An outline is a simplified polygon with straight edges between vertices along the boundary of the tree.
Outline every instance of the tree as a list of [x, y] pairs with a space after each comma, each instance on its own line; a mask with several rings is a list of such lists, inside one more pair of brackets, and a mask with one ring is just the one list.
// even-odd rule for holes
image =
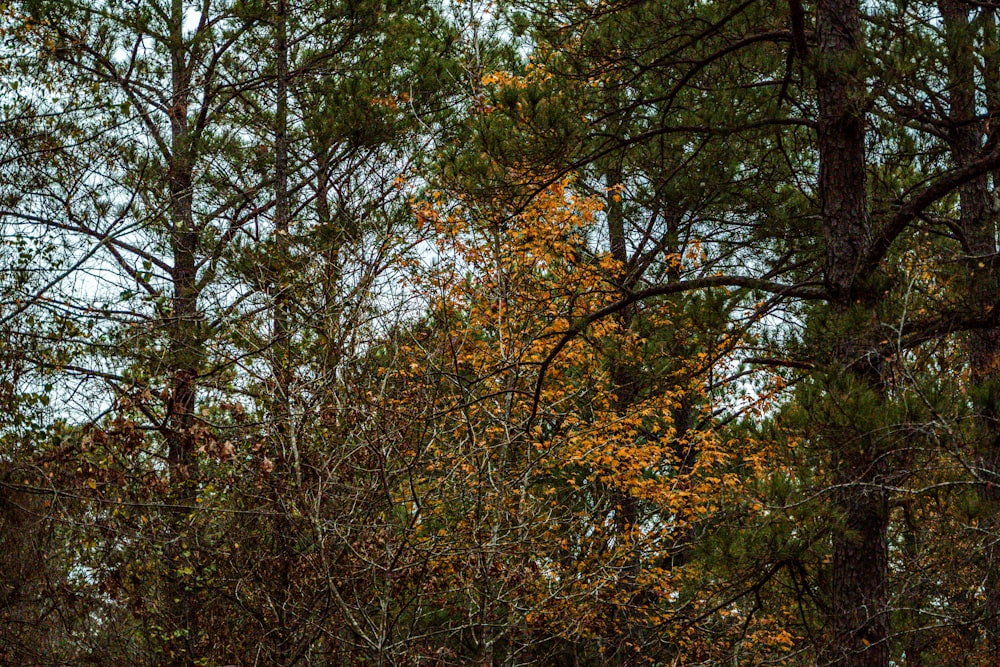
[[[288, 519], [313, 490], [297, 488], [296, 430], [312, 424], [370, 334], [364, 319], [380, 317], [374, 304], [384, 274], [405, 244], [399, 207], [404, 195], [394, 169], [408, 162], [421, 119], [410, 120], [399, 103], [408, 93], [435, 89], [448, 64], [426, 58], [426, 48], [445, 56], [451, 37], [437, 15], [422, 6], [294, 5], [302, 21], [273, 20], [268, 8], [251, 3], [210, 3], [194, 7], [180, 3], [14, 3], [4, 20], [32, 40], [11, 73], [29, 130], [10, 163], [22, 166], [47, 123], [52, 166], [6, 188], [3, 215], [28, 229], [44, 227], [65, 239], [67, 268], [32, 305], [79, 326], [79, 311], [96, 323], [75, 332], [59, 348], [59, 386], [81, 381], [96, 397], [84, 410], [72, 460], [100, 462], [87, 499], [102, 522], [98, 536], [81, 531], [95, 546], [81, 561], [118, 605], [114, 612], [137, 626], [138, 652], [176, 665], [259, 648], [215, 638], [231, 610], [218, 575], [219, 563], [247, 540], [226, 532], [239, 524], [222, 521], [236, 497], [241, 470], [252, 485], [280, 478], [294, 483], [270, 484], [272, 506], [234, 510], [281, 519], [266, 545], [288, 552], [292, 523], [308, 535], [320, 527]], [[313, 649], [331, 604], [327, 601], [295, 618], [286, 618], [267, 651], [276, 661], [291, 664]], [[279, 552], [273, 561], [287, 574], [283, 582], [266, 581], [265, 600], [281, 609], [298, 593], [287, 573], [296, 561]], [[253, 50], [284, 32], [284, 56], [300, 58], [292, 66], [256, 69]], [[267, 389], [278, 386], [287, 394], [282, 401], [309, 416], [280, 434], [293, 410], [277, 408]], [[376, 54], [390, 33], [400, 48], [359, 62], [352, 48]], [[331, 266], [294, 276], [312, 254], [334, 259]], [[344, 67], [362, 73], [367, 90], [350, 90]], [[317, 309], [314, 277], [333, 274]], [[284, 109], [271, 110], [269, 85], [281, 87]], [[261, 300], [277, 302], [270, 322], [257, 318]], [[426, 29], [423, 45], [405, 44], [408, 35]], [[280, 425], [277, 433], [248, 421], [248, 416]], [[318, 378], [295, 385], [293, 374], [301, 370]], [[331, 216], [330, 190], [343, 194]], [[342, 354], [318, 349], [331, 338]], [[335, 363], [309, 367], [315, 360], [333, 357]], [[350, 265], [352, 252], [370, 264]], [[289, 110], [291, 94], [303, 99]]]
[[997, 93], [995, 10], [949, 0], [920, 4], [821, 0], [817, 3], [477, 3], [268, 1], [202, 3], [33, 0], [3, 6], [3, 152], [0, 156], [0, 516], [5, 564], [26, 575], [0, 588], [0, 633], [8, 661], [176, 664], [789, 664], [874, 665], [987, 662], [996, 652], [997, 331], [994, 191], [1000, 160], [992, 129]]
[[[896, 454], [913, 448], [912, 422], [930, 419], [901, 394], [911, 386], [898, 383], [886, 358], [917, 354], [920, 346], [942, 341], [963, 328], [984, 331], [973, 336], [985, 341], [993, 324], [984, 300], [958, 315], [938, 302], [938, 316], [906, 321], [907, 295], [898, 283], [897, 257], [914, 249], [914, 225], [958, 189], [967, 192], [996, 165], [996, 154], [972, 140], [954, 168], [919, 170], [906, 152], [913, 141], [872, 121], [872, 107], [889, 123], [905, 117], [902, 105], [864, 82], [874, 71], [885, 81], [905, 80], [914, 89], [909, 67], [864, 46], [867, 34], [910, 35], [906, 21], [886, 5], [884, 13], [864, 17], [856, 3], [820, 3], [808, 12], [798, 3], [790, 3], [788, 15], [762, 17], [746, 5], [694, 10], [677, 23], [692, 28], [672, 33], [645, 6], [555, 7], [556, 24], [540, 31], [551, 89], [572, 91], [592, 71], [594, 87], [622, 85], [628, 116], [639, 121], [633, 131], [610, 131], [607, 126], [622, 117], [606, 93], [593, 100], [587, 124], [574, 128], [583, 151], [548, 154], [566, 169], [589, 165], [600, 171], [608, 155], [639, 155], [673, 133], [682, 139], [678, 156], [692, 155], [683, 173], [689, 173], [715, 137], [726, 136], [721, 165], [759, 161], [759, 147], [771, 144], [793, 172], [767, 172], [790, 184], [798, 177], [794, 169], [817, 174], [816, 186], [779, 190], [786, 203], [748, 197], [737, 182], [724, 182], [717, 206], [729, 215], [708, 262], [741, 256], [750, 260], [714, 283], [768, 290], [778, 297], [814, 299], [822, 303], [806, 309], [803, 336], [808, 346], [757, 359], [758, 363], [807, 370], [804, 381], [813, 390], [794, 399], [821, 417], [798, 435], [814, 448], [819, 484], [829, 484], [834, 501], [830, 529], [832, 567], [806, 573], [806, 590], [827, 592], [820, 602], [828, 636], [815, 647], [824, 660], [839, 664], [887, 664], [890, 653], [889, 535], [894, 488], [923, 462]], [[664, 275], [659, 284], [636, 293], [624, 288], [620, 308], [641, 299], [706, 287], [695, 280], [688, 285]], [[738, 204], [756, 200], [787, 236], [775, 235]], [[692, 120], [690, 109], [725, 109], [736, 123], [707, 116], [701, 123]], [[661, 57], [644, 37], [647, 25], [671, 48]], [[969, 79], [970, 64], [952, 72], [953, 97]], [[522, 118], [541, 136], [553, 114]], [[958, 137], [975, 127], [966, 108], [963, 122], [950, 119]], [[971, 49], [971, 32], [952, 38], [953, 48]], [[797, 563], [779, 560], [776, 565], [795, 581]], [[651, 87], [673, 74], [678, 82], [661, 93]], [[877, 140], [887, 159], [870, 155], [866, 146]], [[776, 57], [769, 44], [782, 45], [787, 54], [784, 65]], [[815, 141], [790, 128], [815, 127]], [[783, 274], [788, 284], [753, 284]], [[894, 345], [885, 334], [887, 327], [901, 332]], [[592, 313], [597, 319], [619, 312], [613, 308]], [[762, 240], [771, 254], [751, 253]], [[788, 150], [793, 141], [805, 142], [801, 150]], [[962, 216], [977, 217], [969, 204]], [[896, 201], [891, 214], [882, 203]], [[820, 225], [809, 223], [810, 208]], [[518, 98], [518, 113], [529, 107]], [[810, 282], [819, 273], [823, 286]], [[908, 170], [919, 177], [899, 177]]]
[[[684, 636], [685, 621], [696, 618], [712, 603], [684, 595], [686, 554], [694, 527], [712, 523], [726, 504], [740, 498], [739, 478], [728, 470], [737, 453], [725, 450], [700, 415], [689, 423], [675, 421], [689, 396], [701, 396], [700, 368], [719, 348], [691, 356], [687, 367], [656, 363], [634, 387], [634, 399], [622, 406], [615, 391], [621, 367], [644, 369], [648, 353], [678, 344], [667, 331], [686, 317], [682, 306], [668, 299], [644, 301], [628, 325], [612, 318], [584, 325], [585, 314], [617, 303], [612, 279], [622, 268], [610, 252], [591, 245], [603, 226], [602, 198], [575, 196], [568, 182], [550, 186], [521, 211], [511, 213], [502, 197], [489, 202], [473, 198], [443, 210], [430, 203], [419, 214], [440, 244], [434, 270], [421, 283], [431, 320], [415, 333], [412, 354], [427, 356], [405, 380], [432, 382], [436, 418], [417, 452], [425, 471], [400, 501], [416, 515], [417, 535], [424, 537], [439, 584], [454, 597], [439, 597], [441, 607], [459, 606], [445, 625], [465, 641], [465, 659], [484, 664], [543, 661], [660, 660], [709, 647]], [[461, 567], [463, 554], [476, 554], [476, 562]], [[748, 449], [741, 460], [748, 466], [755, 453]]]

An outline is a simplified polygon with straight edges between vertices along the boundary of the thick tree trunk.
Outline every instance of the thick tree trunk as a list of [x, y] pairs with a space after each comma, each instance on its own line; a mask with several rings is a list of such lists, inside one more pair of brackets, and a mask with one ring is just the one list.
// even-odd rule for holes
[[875, 460], [880, 449], [871, 439], [867, 447], [857, 449], [845, 446], [837, 455], [838, 462], [835, 481], [839, 489], [834, 497], [838, 511], [844, 516], [843, 525], [834, 538], [831, 605], [829, 614], [830, 644], [827, 648], [824, 663], [845, 667], [883, 667], [889, 664], [889, 631], [887, 601], [888, 552], [886, 536], [888, 520], [887, 493], [880, 488], [880, 479], [885, 471], [884, 462]]
[[[871, 238], [865, 176], [865, 89], [861, 64], [863, 41], [858, 0], [821, 0], [817, 6], [818, 58], [816, 75], [819, 112], [818, 130], [820, 165], [819, 181], [826, 248], [825, 278], [831, 297], [829, 326], [834, 338], [832, 372], [838, 376], [833, 382], [848, 395], [862, 390], [876, 402], [881, 396], [881, 364], [867, 353], [879, 295], [872, 285], [871, 268], [862, 265]], [[886, 469], [885, 447], [877, 435], [843, 429], [839, 437], [836, 429], [829, 434], [835, 490], [832, 500], [844, 523], [833, 537], [832, 594], [827, 620], [829, 635], [822, 662], [839, 667], [887, 667], [889, 663], [889, 632], [887, 606], [887, 552], [888, 498], [881, 484]]]

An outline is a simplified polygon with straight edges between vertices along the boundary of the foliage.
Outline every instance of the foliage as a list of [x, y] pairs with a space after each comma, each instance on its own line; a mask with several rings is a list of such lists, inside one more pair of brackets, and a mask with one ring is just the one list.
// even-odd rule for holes
[[1000, 395], [995, 188], [1000, 161], [994, 116], [1000, 108], [995, 9], [987, 3], [764, 3], [328, 0], [16, 0], [0, 4], [0, 560], [0, 664], [281, 665], [993, 664], [1000, 647], [1000, 557], [997, 553]]

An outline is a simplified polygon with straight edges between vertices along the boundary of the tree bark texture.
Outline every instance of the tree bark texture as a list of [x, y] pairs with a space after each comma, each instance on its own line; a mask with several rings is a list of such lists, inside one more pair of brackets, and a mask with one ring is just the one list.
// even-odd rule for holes
[[[1000, 551], [994, 536], [998, 523], [994, 517], [1000, 505], [1000, 494], [996, 485], [1000, 478], [1000, 372], [1000, 331], [988, 328], [970, 331], [966, 343], [976, 427], [976, 465], [980, 482], [978, 489], [981, 512], [980, 528], [987, 537], [981, 564], [985, 591], [982, 627], [986, 636], [986, 649], [992, 663], [1000, 660]], [[988, 139], [986, 126], [977, 114], [975, 81], [977, 58], [975, 48], [976, 27], [973, 22], [972, 6], [957, 0], [940, 0], [939, 5], [944, 24], [947, 51], [949, 120], [948, 141], [953, 163], [957, 167], [964, 167], [976, 161]], [[963, 254], [963, 274], [967, 282], [967, 307], [973, 312], [989, 312], [1000, 293], [1000, 281], [990, 258], [997, 252], [995, 212], [988, 174], [982, 174], [959, 188], [961, 241]], [[996, 91], [987, 71], [987, 104], [991, 114], [997, 110]], [[985, 38], [990, 41], [992, 16], [984, 17]], [[986, 68], [997, 63], [985, 62]], [[983, 50], [989, 54], [991, 44]]]
[[193, 667], [197, 661], [199, 634], [199, 602], [195, 584], [188, 570], [193, 548], [190, 510], [183, 509], [192, 506], [197, 492], [194, 453], [197, 444], [194, 430], [197, 399], [197, 381], [203, 356], [198, 302], [197, 257], [200, 234], [193, 217], [194, 151], [188, 120], [188, 104], [190, 99], [191, 69], [183, 33], [184, 7], [182, 0], [171, 0], [171, 92], [169, 114], [171, 133], [170, 155], [166, 156], [168, 174], [170, 239], [173, 258], [171, 316], [168, 328], [169, 344], [168, 366], [172, 377], [167, 419], [167, 451], [171, 485], [169, 526], [170, 532], [163, 552], [167, 560], [165, 646], [167, 664], [173, 667]]
[[[831, 294], [829, 326], [834, 335], [831, 373], [838, 376], [836, 383], [850, 391], [866, 387], [877, 401], [881, 394], [881, 364], [870, 355], [866, 341], [870, 339], [879, 294], [871, 287], [873, 268], [862, 266], [872, 237], [866, 192], [865, 99], [860, 3], [856, 0], [822, 0], [817, 7], [817, 30], [819, 41], [816, 68], [818, 111], [819, 184], [826, 251], [825, 280]], [[843, 523], [834, 535], [830, 606], [827, 616], [828, 636], [821, 663], [843, 667], [887, 667], [889, 663], [889, 631], [887, 607], [888, 554], [887, 550], [888, 498], [881, 481], [886, 471], [885, 447], [876, 433], [854, 433], [842, 428], [843, 434], [831, 433], [829, 442], [834, 484], [833, 504]]]

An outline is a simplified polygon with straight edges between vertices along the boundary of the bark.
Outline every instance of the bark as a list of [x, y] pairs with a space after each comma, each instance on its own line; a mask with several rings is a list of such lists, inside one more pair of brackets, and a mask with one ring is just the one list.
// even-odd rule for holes
[[[275, 508], [283, 507], [283, 484], [293, 484], [296, 489], [301, 485], [300, 466], [296, 429], [291, 416], [291, 396], [293, 375], [291, 369], [291, 314], [289, 298], [290, 218], [290, 204], [288, 190], [288, 120], [289, 74], [286, 0], [274, 0], [273, 20], [275, 63], [274, 178], [275, 205], [274, 210], [275, 255], [270, 259], [274, 270], [272, 332], [273, 345], [272, 371], [276, 392], [271, 411], [276, 433], [274, 455], [285, 475], [276, 476], [270, 491]], [[274, 593], [276, 597], [274, 637], [271, 641], [273, 664], [287, 666], [296, 663], [294, 616], [289, 610], [294, 608], [292, 541], [294, 526], [285, 514], [274, 520], [277, 556]]]
[[[988, 328], [969, 332], [966, 344], [976, 425], [976, 463], [982, 482], [978, 489], [982, 514], [980, 528], [986, 535], [992, 535], [998, 524], [994, 517], [1000, 504], [1000, 497], [996, 485], [1000, 471], [1000, 372], [1000, 330]], [[965, 167], [976, 160], [987, 138], [984, 123], [977, 119], [975, 81], [976, 57], [973, 26], [970, 6], [956, 0], [940, 0], [939, 5], [944, 23], [948, 66], [949, 144], [952, 160], [957, 167]], [[966, 299], [972, 312], [987, 312], [1000, 291], [1000, 283], [993, 263], [985, 259], [997, 252], [995, 219], [988, 175], [984, 174], [959, 187], [960, 219], [964, 259], [964, 274], [967, 279]], [[986, 649], [991, 665], [1000, 659], [1000, 552], [993, 539], [989, 537], [981, 566], [984, 572], [985, 596], [982, 626], [986, 636]], [[989, 79], [989, 66], [997, 64], [987, 62], [987, 102], [992, 113], [997, 107], [995, 81]], [[984, 18], [987, 40], [991, 37], [991, 16]]]
[[[193, 216], [193, 171], [194, 155], [188, 118], [191, 72], [182, 31], [184, 13], [182, 0], [171, 0], [171, 93], [169, 113], [171, 144], [167, 167], [170, 204], [170, 236], [173, 259], [172, 278], [172, 313], [168, 328], [169, 344], [169, 364], [172, 377], [167, 424], [168, 463], [171, 480], [170, 505], [176, 508], [192, 507], [197, 488], [194, 454], [196, 446], [194, 429], [197, 398], [197, 381], [202, 359], [197, 273], [197, 254], [200, 235]], [[166, 658], [170, 667], [193, 667], [197, 660], [199, 603], [197, 594], [188, 576], [181, 571], [190, 558], [182, 555], [187, 552], [190, 529], [189, 512], [184, 509], [174, 509], [168, 521], [171, 535], [164, 549], [168, 570], [166, 574]]]
[[172, 280], [172, 318], [169, 324], [170, 348], [170, 363], [173, 376], [169, 416], [168, 458], [173, 481], [183, 481], [190, 477], [193, 451], [192, 432], [196, 399], [195, 381], [198, 373], [201, 353], [198, 331], [199, 325], [197, 270], [197, 253], [199, 234], [193, 218], [193, 153], [188, 123], [188, 106], [191, 71], [186, 59], [182, 32], [183, 4], [180, 0], [173, 0], [172, 5], [171, 65], [172, 85], [169, 115], [171, 130], [171, 150], [168, 158], [168, 171], [171, 227], [170, 234], [173, 259]]
[[289, 250], [289, 222], [290, 210], [288, 192], [288, 147], [287, 143], [288, 63], [286, 0], [276, 0], [274, 18], [276, 62], [276, 74], [275, 87], [276, 97], [274, 135], [275, 161], [274, 165], [275, 193], [274, 219], [276, 256], [271, 260], [276, 268], [277, 283], [274, 287], [275, 295], [273, 326], [275, 345], [275, 357], [274, 370], [280, 397], [287, 397], [288, 387], [287, 367], [288, 344], [288, 302], [286, 288], [281, 277], [286, 266], [285, 260]]
[[817, 25], [819, 40], [819, 61], [816, 74], [819, 111], [818, 128], [820, 162], [819, 179], [826, 250], [825, 279], [836, 303], [850, 303], [870, 237], [870, 230], [865, 183], [865, 129], [863, 77], [859, 71], [862, 43], [859, 6], [855, 0], [824, 0], [818, 4]]
[[287, 9], [285, 0], [276, 0], [273, 19], [274, 25], [276, 59], [274, 145], [275, 154], [274, 173], [275, 185], [274, 228], [275, 244], [274, 248], [275, 256], [271, 258], [275, 279], [272, 330], [274, 346], [272, 367], [277, 393], [273, 418], [276, 424], [283, 451], [276, 453], [284, 460], [291, 451], [294, 469], [298, 470], [294, 434], [289, 422], [289, 401], [291, 380], [290, 363], [290, 308], [288, 290], [288, 262], [290, 254], [290, 205], [288, 191], [288, 88], [289, 82], [287, 26]]
[[[838, 386], [851, 393], [864, 387], [877, 402], [881, 397], [881, 365], [868, 351], [878, 297], [868, 267], [862, 266], [872, 236], [866, 197], [865, 150], [864, 76], [860, 66], [864, 49], [858, 0], [823, 0], [817, 5], [818, 61], [817, 66], [819, 178], [824, 233], [826, 242], [825, 279], [831, 295], [829, 325], [834, 338], [831, 370]], [[887, 551], [888, 497], [880, 483], [886, 471], [885, 446], [877, 435], [844, 428], [829, 433], [835, 490], [832, 499], [843, 524], [833, 537], [831, 601], [827, 616], [828, 644], [824, 647], [822, 663], [844, 667], [887, 667], [889, 663], [889, 631], [887, 607]]]

